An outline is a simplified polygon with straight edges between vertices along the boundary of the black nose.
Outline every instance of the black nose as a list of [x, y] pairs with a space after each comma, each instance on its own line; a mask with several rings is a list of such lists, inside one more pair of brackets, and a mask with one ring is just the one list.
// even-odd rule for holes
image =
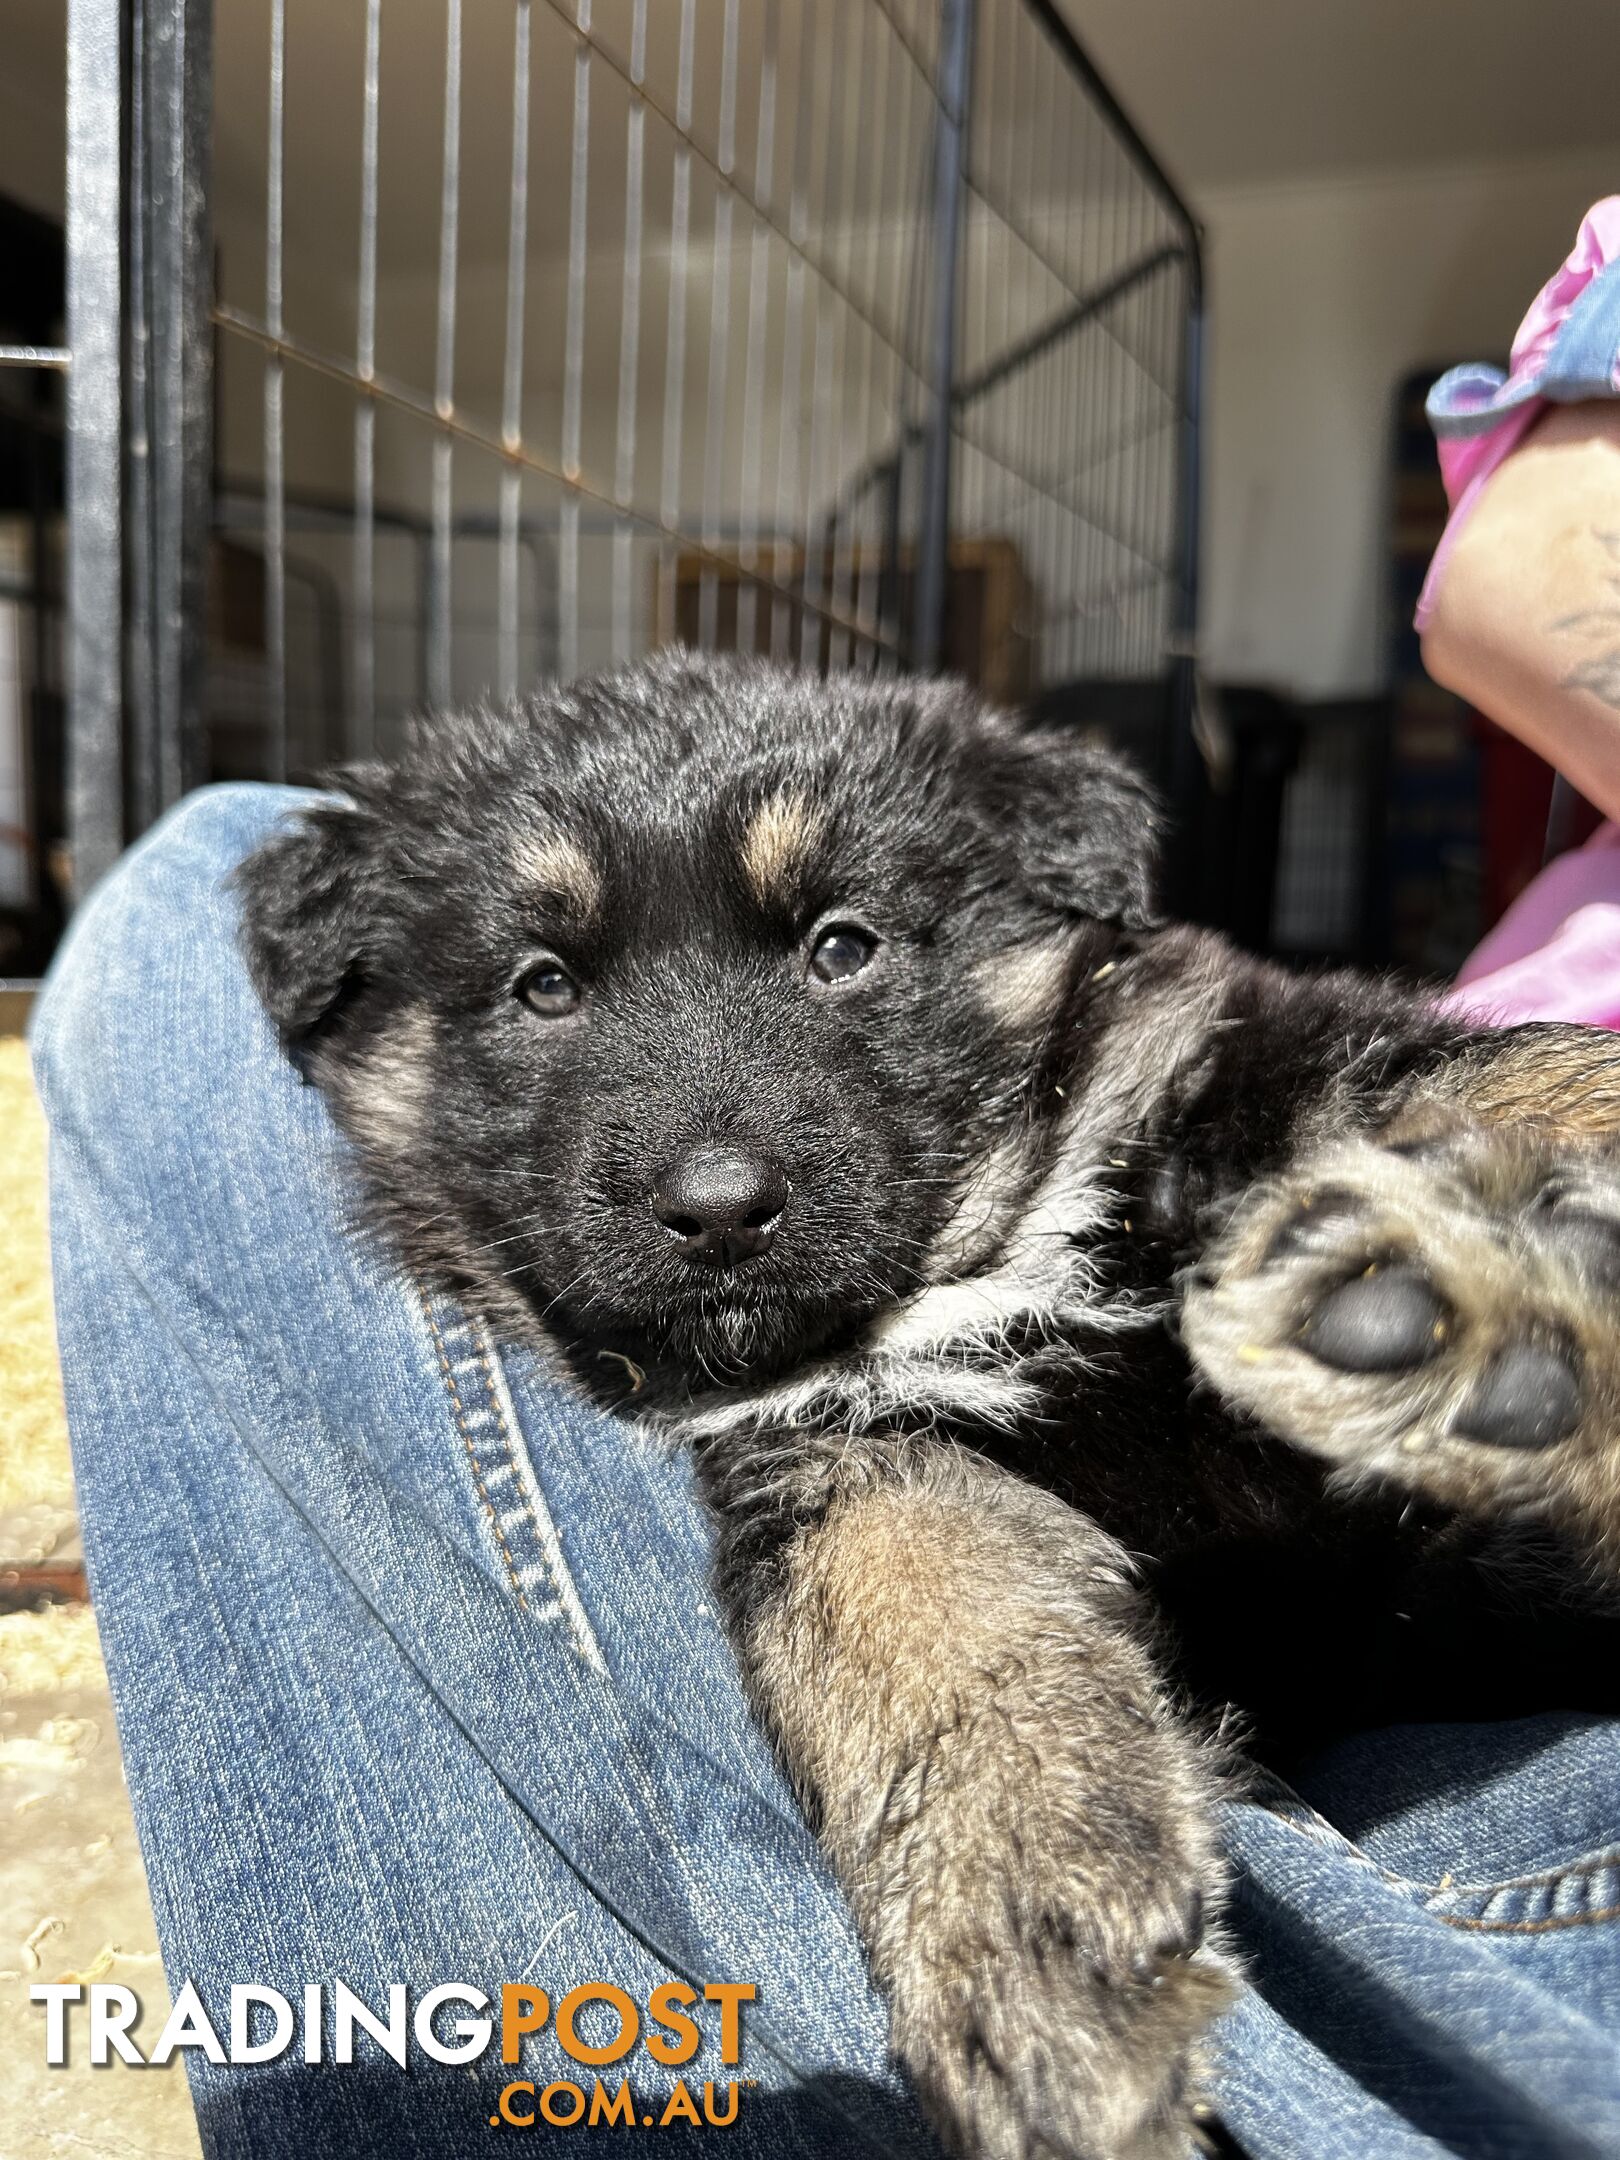
[[687, 1148], [659, 1176], [650, 1195], [653, 1212], [687, 1259], [724, 1267], [733, 1266], [765, 1250], [773, 1238], [790, 1191], [782, 1164], [762, 1149], [741, 1145], [706, 1143]]

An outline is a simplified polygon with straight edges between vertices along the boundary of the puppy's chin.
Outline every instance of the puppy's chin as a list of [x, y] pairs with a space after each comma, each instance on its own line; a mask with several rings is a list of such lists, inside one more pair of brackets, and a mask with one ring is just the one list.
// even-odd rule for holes
[[803, 1335], [746, 1303], [715, 1299], [704, 1311], [675, 1321], [667, 1335], [666, 1356], [692, 1381], [723, 1385], [743, 1384], [800, 1354], [806, 1346]]
[[604, 1344], [701, 1392], [718, 1387], [748, 1387], [780, 1375], [857, 1323], [861, 1316], [852, 1295], [829, 1293], [806, 1299], [763, 1293], [739, 1278], [719, 1276], [644, 1309], [575, 1316], [571, 1331], [579, 1348], [587, 1352]]

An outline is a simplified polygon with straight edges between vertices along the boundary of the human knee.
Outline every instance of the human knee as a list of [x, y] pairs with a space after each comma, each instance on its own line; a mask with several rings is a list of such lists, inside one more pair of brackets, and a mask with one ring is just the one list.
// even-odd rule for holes
[[37, 1004], [32, 1031], [35, 1072], [48, 1109], [61, 1102], [64, 1091], [93, 1088], [99, 1075], [123, 1079], [142, 1070], [143, 1052], [175, 1047], [173, 1024], [179, 1000], [194, 1008], [242, 973], [235, 935], [235, 909], [226, 884], [235, 865], [291, 810], [313, 798], [304, 790], [234, 782], [203, 788], [187, 796], [121, 857], [76, 911]]

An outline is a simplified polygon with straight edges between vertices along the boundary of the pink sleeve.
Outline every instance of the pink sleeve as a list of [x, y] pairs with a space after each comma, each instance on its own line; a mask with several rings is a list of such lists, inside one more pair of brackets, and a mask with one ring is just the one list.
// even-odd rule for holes
[[1474, 364], [1451, 369], [1431, 389], [1427, 407], [1452, 512], [1425, 580], [1416, 615], [1418, 629], [1425, 627], [1450, 549], [1488, 477], [1513, 450], [1549, 404], [1620, 395], [1620, 195], [1596, 203], [1583, 220], [1570, 255], [1533, 301], [1514, 338], [1508, 372]]

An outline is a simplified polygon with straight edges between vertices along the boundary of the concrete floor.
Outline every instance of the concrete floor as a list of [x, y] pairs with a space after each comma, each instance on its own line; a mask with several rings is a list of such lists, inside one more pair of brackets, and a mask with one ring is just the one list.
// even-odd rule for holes
[[[183, 2066], [90, 2068], [82, 2040], [61, 2069], [45, 2062], [44, 2010], [28, 2000], [30, 1984], [63, 1980], [121, 1982], [142, 1998], [141, 2034], [154, 2038], [168, 2009], [168, 1999], [91, 1610], [86, 1603], [62, 1600], [0, 1613], [0, 2154], [10, 2160], [197, 2160], [200, 2148]], [[0, 1515], [0, 1589], [23, 1567], [71, 1577], [82, 1564], [72, 1512], [63, 1505], [37, 1504]]]
[[0, 2160], [196, 2160], [200, 2149], [183, 2069], [91, 2068], [82, 2042], [61, 2069], [46, 2065], [44, 2009], [28, 2001], [31, 1984], [69, 1979], [121, 1982], [142, 1998], [141, 2032], [156, 2036], [168, 2006], [148, 1895], [121, 1766], [106, 1678], [86, 1590], [51, 1317], [45, 1206], [45, 1133], [17, 1032], [27, 1020], [29, 993], [0, 985]]

